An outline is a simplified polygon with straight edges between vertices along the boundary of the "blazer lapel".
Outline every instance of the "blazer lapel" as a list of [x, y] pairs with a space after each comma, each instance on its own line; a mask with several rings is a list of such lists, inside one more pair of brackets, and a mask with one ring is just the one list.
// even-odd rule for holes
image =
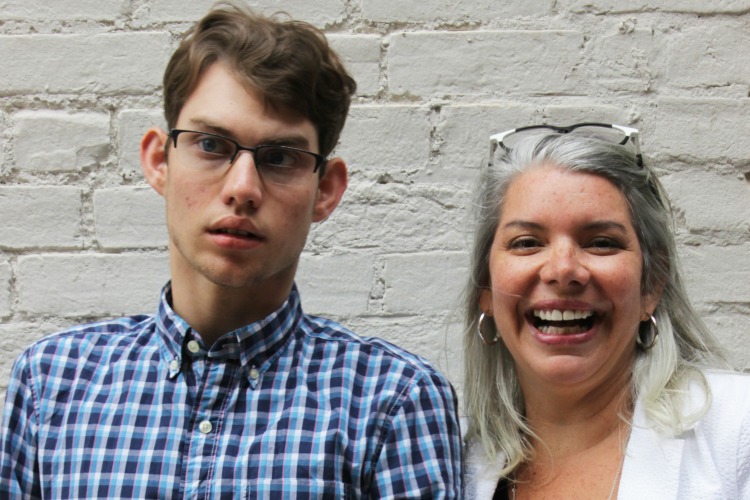
[[623, 470], [618, 492], [618, 498], [627, 499], [644, 499], [657, 498], [664, 500], [677, 498], [684, 441], [683, 437], [665, 437], [652, 430], [647, 424], [645, 415], [638, 401], [634, 413], [631, 434], [628, 442]]
[[505, 463], [505, 454], [499, 453], [494, 462], [489, 461], [486, 457], [480, 442], [474, 441], [465, 448], [467, 451], [465, 462], [465, 494], [467, 499], [478, 500], [491, 500], [494, 494], [500, 475], [500, 470]]

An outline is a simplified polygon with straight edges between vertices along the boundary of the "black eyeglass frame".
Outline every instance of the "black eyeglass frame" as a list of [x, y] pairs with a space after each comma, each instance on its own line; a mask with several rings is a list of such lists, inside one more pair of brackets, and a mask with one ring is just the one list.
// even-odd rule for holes
[[536, 129], [547, 129], [560, 134], [570, 133], [576, 129], [584, 127], [599, 127], [620, 130], [624, 135], [624, 139], [618, 143], [624, 146], [628, 141], [632, 141], [635, 149], [636, 162], [642, 169], [644, 165], [640, 146], [639, 135], [639, 130], [634, 128], [620, 125], [595, 122], [584, 122], [566, 126], [561, 126], [544, 124], [521, 127], [509, 130], [496, 134], [490, 136], [490, 146], [489, 165], [493, 165], [493, 156], [499, 145], [504, 151], [508, 152], [511, 150], [502, 141], [507, 137], [516, 133]]
[[230, 158], [229, 165], [232, 165], [241, 151], [248, 151], [253, 155], [253, 160], [257, 163], [257, 151], [267, 148], [271, 148], [307, 154], [315, 158], [316, 162], [312, 172], [313, 174], [319, 171], [323, 172], [328, 161], [326, 157], [316, 153], [302, 149], [283, 145], [261, 144], [253, 147], [242, 145], [235, 140], [225, 136], [217, 134], [199, 131], [184, 129], [171, 129], [167, 135], [172, 139], [173, 146], [177, 149], [177, 138], [182, 133], [190, 133], [199, 134], [203, 136], [213, 137], [227, 141], [235, 145], [235, 150]]

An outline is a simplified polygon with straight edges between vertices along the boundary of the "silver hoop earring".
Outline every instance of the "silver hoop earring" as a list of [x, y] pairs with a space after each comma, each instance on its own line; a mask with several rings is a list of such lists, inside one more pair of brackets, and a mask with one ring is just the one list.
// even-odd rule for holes
[[479, 318], [477, 328], [477, 333], [482, 342], [486, 345], [493, 345], [498, 342], [499, 338], [497, 330], [495, 328], [495, 333], [494, 338], [489, 342], [485, 337], [483, 330], [485, 330], [484, 323], [487, 318], [486, 313], [482, 312]]
[[656, 343], [659, 332], [657, 322], [655, 317], [653, 314], [649, 314], [650, 323], [644, 327], [644, 323], [647, 321], [641, 322], [636, 340], [637, 345], [645, 351], [651, 350]]

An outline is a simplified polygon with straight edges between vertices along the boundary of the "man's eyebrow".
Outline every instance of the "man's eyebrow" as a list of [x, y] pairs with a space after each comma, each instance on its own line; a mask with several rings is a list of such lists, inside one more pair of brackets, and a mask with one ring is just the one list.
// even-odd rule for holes
[[[247, 146], [264, 145], [281, 145], [305, 148], [311, 148], [310, 140], [303, 134], [293, 134], [273, 136], [263, 139], [256, 144], [252, 145], [248, 144], [242, 144]], [[235, 133], [224, 127], [216, 124], [209, 120], [201, 118], [193, 118], [189, 120], [191, 126], [200, 128], [207, 132], [228, 137], [239, 142]]]
[[189, 121], [191, 127], [195, 127], [199, 128], [203, 131], [220, 135], [226, 136], [231, 138], [233, 135], [231, 131], [227, 129], [208, 120], [199, 118], [191, 118]]
[[260, 143], [267, 145], [279, 145], [292, 146], [304, 148], [308, 148], [311, 146], [309, 140], [302, 135], [294, 134], [283, 136], [277, 136], [264, 140]]

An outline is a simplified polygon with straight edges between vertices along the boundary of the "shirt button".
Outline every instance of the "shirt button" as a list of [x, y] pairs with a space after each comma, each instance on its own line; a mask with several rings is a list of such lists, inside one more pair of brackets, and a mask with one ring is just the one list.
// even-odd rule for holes
[[194, 354], [198, 353], [200, 350], [200, 346], [198, 342], [194, 340], [192, 340], [188, 342], [187, 347], [190, 352]]
[[258, 379], [260, 375], [259, 371], [255, 368], [252, 368], [249, 373], [251, 378], [254, 380], [256, 380]]
[[199, 429], [201, 433], [206, 434], [210, 433], [212, 429], [212, 424], [207, 420], [202, 420], [199, 425]]
[[170, 370], [175, 371], [179, 369], [180, 365], [179, 361], [176, 359], [175, 359], [171, 361], [169, 366]]

